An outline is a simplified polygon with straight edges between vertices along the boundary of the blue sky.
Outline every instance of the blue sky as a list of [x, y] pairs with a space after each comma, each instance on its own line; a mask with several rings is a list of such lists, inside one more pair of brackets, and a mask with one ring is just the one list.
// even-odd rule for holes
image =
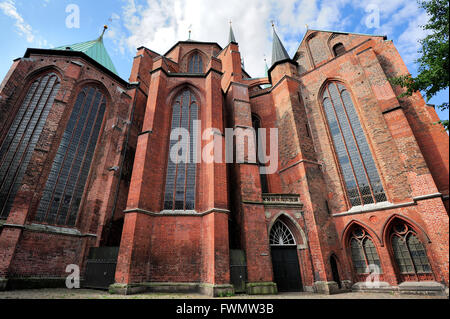
[[[419, 8], [415, 0], [370, 0], [366, 1], [350, 0], [232, 0], [222, 1], [200, 0], [4, 0], [0, 0], [0, 36], [3, 41], [0, 56], [0, 79], [4, 78], [14, 58], [22, 57], [27, 47], [48, 48], [90, 40], [99, 36], [105, 23], [110, 27], [105, 37], [105, 44], [121, 77], [127, 80], [136, 48], [143, 45], [160, 53], [165, 53], [176, 41], [188, 39], [188, 30], [192, 29], [192, 38], [196, 40], [217, 42], [225, 47], [228, 34], [228, 22], [232, 20], [235, 34], [248, 72], [255, 77], [262, 76], [264, 72], [264, 57], [270, 64], [272, 35], [270, 21], [274, 20], [279, 34], [291, 56], [294, 54], [306, 30], [306, 24], [313, 29], [319, 29], [385, 35], [394, 42], [412, 74], [416, 73], [416, 60], [419, 47], [418, 40], [427, 35], [420, 26], [426, 23], [428, 18], [423, 10]], [[67, 5], [77, 5], [80, 13], [80, 28], [69, 28], [66, 23], [67, 18], [72, 12], [66, 12]], [[448, 90], [438, 93], [429, 103], [438, 104], [448, 101]], [[437, 111], [442, 120], [449, 118], [448, 111]]]

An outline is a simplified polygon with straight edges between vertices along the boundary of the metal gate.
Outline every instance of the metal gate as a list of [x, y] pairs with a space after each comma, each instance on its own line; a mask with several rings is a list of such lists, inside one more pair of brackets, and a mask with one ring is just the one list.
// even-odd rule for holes
[[98, 247], [96, 248], [92, 247], [89, 252], [83, 284], [83, 287], [87, 288], [102, 289], [108, 289], [110, 285], [114, 283], [115, 279], [114, 280], [117, 262], [119, 247]]
[[246, 291], [247, 273], [245, 254], [244, 250], [230, 250], [230, 276], [231, 282], [234, 287], [236, 293], [243, 293]]
[[302, 291], [302, 286], [297, 250], [296, 246], [277, 246], [279, 247], [272, 246], [271, 248], [273, 268], [274, 275], [274, 279], [280, 292], [297, 291]]

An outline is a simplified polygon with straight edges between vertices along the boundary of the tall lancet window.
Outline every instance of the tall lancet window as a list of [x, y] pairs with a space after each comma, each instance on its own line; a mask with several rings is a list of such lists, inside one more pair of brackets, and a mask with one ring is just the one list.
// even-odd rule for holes
[[9, 129], [4, 140], [0, 146], [0, 219], [6, 219], [12, 206], [16, 194], [21, 185], [22, 179], [30, 161], [33, 152], [35, 148], [57, 93], [60, 87], [60, 81], [58, 77], [55, 73], [49, 73], [34, 80], [27, 92]]
[[188, 73], [203, 73], [203, 63], [201, 55], [197, 53], [194, 53], [194, 54], [190, 56], [188, 63]]
[[323, 103], [331, 134], [346, 186], [349, 200], [352, 206], [356, 206], [386, 201], [384, 190], [367, 141], [354, 106], [351, 96], [345, 86], [338, 82], [332, 82], [327, 85], [323, 94]]
[[102, 124], [106, 106], [106, 99], [103, 93], [95, 87], [85, 87], [78, 95], [51, 168], [36, 215], [36, 221], [49, 224], [74, 227], [76, 223], [78, 213], [98, 138]]
[[[188, 142], [187, 139], [171, 140], [169, 150], [164, 202], [164, 209], [169, 210], [193, 210], [195, 206], [196, 174], [196, 164], [194, 160], [194, 148], [193, 137], [199, 133], [195, 131], [194, 121], [198, 120], [199, 107], [195, 97], [187, 88], [176, 98], [172, 108], [172, 121], [171, 125], [172, 129], [182, 128], [186, 130], [190, 133], [190, 138]], [[176, 148], [176, 143], [188, 143], [188, 145], [180, 145], [179, 151], [176, 159], [171, 157], [171, 150]], [[188, 152], [182, 152], [188, 148]]]

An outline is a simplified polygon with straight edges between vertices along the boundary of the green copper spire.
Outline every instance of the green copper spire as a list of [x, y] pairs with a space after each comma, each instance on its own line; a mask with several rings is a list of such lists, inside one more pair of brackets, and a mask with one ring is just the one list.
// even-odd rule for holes
[[277, 34], [275, 30], [275, 26], [272, 22], [273, 32], [273, 38], [272, 59], [272, 65], [273, 65], [277, 62], [284, 60], [289, 60], [290, 58], [287, 52]]
[[60, 47], [54, 48], [54, 50], [68, 50], [82, 52], [84, 53], [117, 75], [118, 75], [117, 71], [105, 47], [103, 42], [103, 38], [104, 34], [108, 27], [105, 24], [102, 34], [96, 40], [79, 43], [71, 45], [62, 46]]
[[[265, 68], [265, 72], [264, 77], [266, 77], [266, 79], [269, 75], [268, 73], [269, 69], [268, 67], [266, 58], [264, 58]], [[265, 88], [271, 87], [271, 84], [265, 84], [261, 85], [262, 90], [263, 89], [267, 89]]]
[[265, 77], [268, 77], [268, 72], [269, 68], [268, 67], [266, 58], [264, 58], [265, 68]]
[[237, 41], [236, 41], [232, 27], [232, 23], [230, 20], [230, 23], [229, 38], [228, 43], [234, 42], [232, 43], [237, 43]]

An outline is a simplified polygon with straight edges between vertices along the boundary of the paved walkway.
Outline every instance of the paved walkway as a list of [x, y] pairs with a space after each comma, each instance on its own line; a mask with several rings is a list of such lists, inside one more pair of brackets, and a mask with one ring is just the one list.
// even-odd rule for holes
[[[126, 296], [120, 295], [112, 295], [105, 291], [82, 289], [73, 290], [65, 289], [37, 289], [35, 290], [27, 290], [5, 291], [0, 292], [0, 299], [209, 299], [211, 298], [200, 294], [180, 294], [152, 293]], [[433, 296], [411, 295], [383, 293], [366, 293], [352, 292], [333, 295], [324, 295], [301, 292], [303, 293], [284, 293], [276, 295], [260, 296], [239, 295], [229, 298], [224, 299], [310, 299], [449, 299], [445, 296]]]

